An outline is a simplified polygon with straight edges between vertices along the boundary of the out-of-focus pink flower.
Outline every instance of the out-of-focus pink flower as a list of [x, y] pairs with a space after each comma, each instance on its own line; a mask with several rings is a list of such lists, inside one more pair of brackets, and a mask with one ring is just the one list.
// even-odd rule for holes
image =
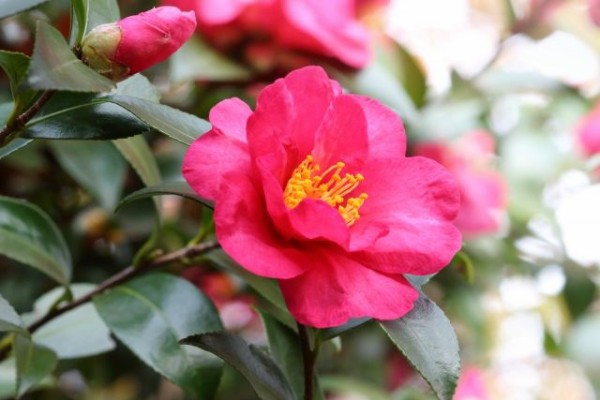
[[163, 4], [174, 5], [182, 9], [195, 11], [200, 31], [214, 44], [220, 47], [235, 47], [244, 41], [266, 42], [280, 49], [305, 52], [315, 55], [334, 58], [351, 67], [358, 68], [362, 67], [369, 61], [369, 37], [367, 31], [356, 19], [354, 0], [172, 0], [162, 0]]
[[338, 326], [351, 318], [370, 317], [386, 320], [399, 318], [411, 310], [419, 294], [402, 275], [407, 273], [421, 275], [437, 272], [446, 265], [461, 246], [461, 237], [453, 222], [459, 207], [459, 194], [451, 175], [437, 163], [423, 157], [404, 158], [406, 140], [403, 125], [395, 113], [370, 98], [347, 94], [318, 67], [307, 67], [295, 71], [263, 89], [259, 94], [255, 112], [239, 99], [223, 100], [212, 109], [209, 117], [214, 128], [192, 144], [184, 159], [183, 174], [191, 186], [203, 197], [215, 200], [215, 223], [217, 237], [223, 249], [246, 269], [258, 275], [278, 279], [290, 312], [301, 323], [317, 327]]
[[100, 25], [88, 33], [82, 43], [82, 59], [93, 68], [99, 72], [115, 80], [120, 80], [128, 76], [142, 71], [166, 59], [181, 47], [183, 43], [189, 39], [196, 29], [196, 20], [193, 12], [182, 12], [179, 8], [166, 6], [152, 9], [133, 16], [129, 16], [114, 23]]
[[226, 274], [218, 272], [207, 272], [204, 267], [197, 266], [189, 267], [183, 271], [182, 276], [192, 282], [196, 286], [208, 297], [212, 300], [218, 310], [222, 322], [225, 329], [229, 331], [238, 332], [247, 339], [254, 343], [259, 343], [264, 342], [265, 335], [264, 328], [257, 313], [253, 308], [255, 300], [252, 296], [241, 293], [238, 285]]
[[588, 0], [588, 12], [593, 23], [598, 27], [600, 27], [600, 0]]
[[482, 371], [474, 367], [468, 367], [462, 371], [453, 399], [454, 400], [486, 400], [489, 398], [485, 383], [485, 377]]
[[465, 235], [475, 235], [496, 232], [500, 226], [502, 214], [507, 205], [507, 192], [504, 178], [490, 166], [494, 156], [494, 140], [489, 133], [482, 131], [475, 131], [465, 135], [454, 143], [436, 142], [429, 142], [418, 144], [415, 148], [415, 154], [427, 157], [437, 161], [448, 168], [453, 174], [460, 187], [461, 199], [461, 206], [456, 225]]
[[591, 156], [600, 153], [600, 103], [598, 103], [591, 112], [584, 116], [579, 123], [576, 130], [577, 139], [583, 153], [587, 156]]

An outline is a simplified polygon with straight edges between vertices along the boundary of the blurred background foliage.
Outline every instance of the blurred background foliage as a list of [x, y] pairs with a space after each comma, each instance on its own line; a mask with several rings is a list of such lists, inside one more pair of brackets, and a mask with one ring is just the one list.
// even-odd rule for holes
[[[370, 30], [374, 57], [371, 64], [356, 72], [330, 59], [309, 58], [304, 54], [282, 60], [282, 54], [270, 52], [219, 51], [198, 34], [168, 61], [144, 73], [159, 89], [163, 102], [204, 118], [217, 101], [234, 95], [252, 104], [256, 91], [296, 63], [320, 63], [350, 91], [375, 97], [399, 113], [406, 122], [410, 153], [433, 156], [428, 144], [437, 145], [438, 159], [456, 173], [475, 211], [483, 206], [488, 219], [475, 227], [465, 227], [465, 252], [425, 287], [425, 292], [445, 310], [458, 334], [463, 362], [463, 385], [474, 387], [476, 399], [596, 399], [600, 393], [600, 307], [598, 296], [600, 257], [600, 200], [598, 160], [579, 140], [583, 119], [594, 108], [600, 89], [600, 32], [589, 12], [594, 3], [576, 0], [390, 0], [360, 2], [358, 17]], [[152, 202], [140, 202], [113, 212], [121, 197], [144, 186], [140, 179], [110, 143], [38, 141], [0, 160], [0, 194], [29, 200], [47, 212], [63, 231], [74, 259], [74, 282], [99, 282], [127, 266], [153, 229]], [[324, 377], [320, 382], [332, 399], [430, 399], [426, 384], [371, 324], [365, 324], [325, 347], [318, 367]], [[117, 342], [114, 351], [61, 362], [53, 378], [58, 385], [25, 396], [32, 399], [184, 399], [180, 390], [156, 374]], [[265, 343], [265, 332], [256, 309], [258, 302], [251, 290], [208, 258], [202, 265], [169, 269], [199, 286], [219, 308], [224, 325], [254, 343]], [[0, 21], [0, 48], [31, 54], [36, 20], [47, 20], [67, 35], [69, 24], [69, 0], [52, 0], [35, 9]], [[210, 212], [192, 201], [166, 196], [161, 199], [165, 225], [160, 246], [173, 250], [184, 246], [202, 228], [210, 235]], [[47, 276], [0, 256], [0, 292], [20, 313], [33, 310], [35, 299], [55, 286]], [[163, 136], [147, 135], [163, 181], [178, 180], [185, 146]], [[253, 399], [254, 394], [234, 370], [227, 369], [218, 395], [223, 399]], [[157, 5], [155, 1], [121, 0], [121, 15], [130, 15]], [[10, 101], [8, 81], [0, 74], [0, 102]], [[11, 381], [0, 367], [0, 396]], [[469, 139], [482, 132], [483, 142]]]

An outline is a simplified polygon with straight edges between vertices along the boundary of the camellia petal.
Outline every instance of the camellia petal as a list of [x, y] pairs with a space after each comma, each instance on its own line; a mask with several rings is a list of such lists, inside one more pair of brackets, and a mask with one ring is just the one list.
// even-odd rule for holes
[[291, 61], [295, 60], [308, 60], [307, 56], [334, 59], [352, 68], [362, 68], [369, 62], [371, 54], [369, 33], [356, 16], [355, 0], [160, 0], [163, 5], [177, 6], [183, 10], [195, 10], [198, 23], [198, 28], [204, 38], [221, 50], [228, 51], [233, 54], [255, 54], [247, 61], [260, 65], [260, 54], [264, 54], [263, 68], [276, 66], [290, 70], [290, 63], [297, 66], [306, 65], [306, 61]]
[[281, 168], [281, 175], [277, 177], [282, 181], [314, 147], [315, 133], [321, 124], [338, 89], [329, 79], [323, 70], [317, 67], [307, 67], [292, 72], [284, 79], [279, 79], [264, 89], [258, 97], [256, 110], [248, 122], [248, 141], [252, 143], [253, 157], [259, 157], [268, 155], [273, 157], [272, 169]]
[[222, 247], [229, 255], [244, 267], [255, 274], [267, 277], [285, 279], [299, 275], [312, 265], [313, 259], [310, 254], [305, 252], [283, 238], [271, 228], [268, 215], [265, 211], [260, 193], [248, 176], [239, 175], [230, 175], [232, 179], [227, 184], [221, 186], [221, 193], [217, 198], [218, 205], [215, 209], [215, 223], [217, 236]]
[[418, 297], [418, 293], [401, 274], [389, 275], [372, 270], [333, 249], [325, 248], [319, 251], [319, 263], [304, 274], [290, 280], [280, 280], [280, 285], [290, 311], [300, 323], [321, 328], [340, 325], [352, 318], [371, 317], [384, 320], [395, 319], [399, 315], [404, 315], [413, 308], [413, 303]]
[[323, 169], [343, 160], [346, 172], [360, 171], [369, 153], [369, 140], [366, 120], [361, 106], [351, 96], [343, 95], [334, 99], [320, 127], [315, 134], [314, 148], [312, 154], [316, 162]]
[[352, 67], [360, 68], [368, 62], [370, 55], [368, 44], [369, 38], [367, 30], [356, 20], [353, 0], [283, 0], [278, 3], [282, 7], [284, 23], [278, 24], [277, 38], [280, 43], [293, 48], [297, 48], [314, 52], [337, 58]]
[[388, 159], [370, 163], [363, 172], [365, 176], [364, 190], [368, 192], [370, 197], [361, 210], [362, 219], [357, 223], [357, 227], [370, 221], [376, 221], [389, 228], [389, 232], [378, 239], [368, 248], [358, 248], [363, 239], [359, 236], [351, 238], [351, 250], [357, 252], [356, 257], [371, 267], [390, 273], [407, 273], [420, 275], [435, 273], [448, 264], [461, 245], [461, 235], [457, 228], [447, 222], [454, 220], [459, 210], [459, 194], [457, 185], [447, 170], [437, 163], [424, 157]]
[[494, 170], [493, 164], [495, 143], [492, 135], [484, 131], [472, 131], [451, 142], [434, 141], [417, 144], [414, 148], [416, 154], [435, 160], [450, 170], [458, 184], [461, 195], [461, 208], [455, 223], [463, 234], [472, 236], [497, 232], [501, 228], [502, 217], [507, 206], [507, 187], [503, 177]]

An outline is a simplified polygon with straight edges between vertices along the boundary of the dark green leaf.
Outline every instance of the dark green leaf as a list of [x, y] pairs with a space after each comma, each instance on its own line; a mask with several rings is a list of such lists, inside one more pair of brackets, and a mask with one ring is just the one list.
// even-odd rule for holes
[[110, 103], [96, 104], [95, 96], [88, 93], [59, 92], [55, 94], [37, 116], [27, 124], [23, 136], [30, 138], [57, 139], [103, 139], [101, 140], [123, 138], [138, 135], [149, 130], [149, 127], [133, 115], [121, 107]]
[[371, 320], [370, 318], [356, 318], [358, 319], [353, 319], [346, 323], [340, 326], [332, 328], [323, 329], [321, 335], [322, 340], [328, 340], [336, 337], [367, 322]]
[[[52, 349], [60, 359], [68, 359], [86, 357], [110, 351], [116, 346], [111, 338], [109, 329], [100, 317], [92, 304], [84, 304], [54, 319], [43, 326], [32, 335], [34, 343]], [[32, 321], [45, 315], [60, 298], [64, 292], [64, 288], [57, 288], [41, 296], [35, 303], [33, 312], [24, 316], [27, 320]], [[96, 285], [90, 284], [77, 283], [69, 286], [74, 298], [80, 297], [94, 290]]]
[[18, 89], [26, 74], [29, 64], [29, 58], [25, 54], [0, 50], [0, 66], [5, 72], [9, 79], [11, 90], [13, 97], [16, 97], [18, 93]]
[[[160, 93], [157, 87], [152, 84], [143, 74], [136, 74], [118, 83], [116, 91], [112, 92], [112, 95], [118, 95], [131, 97], [148, 100], [154, 103], [158, 103], [160, 99]], [[99, 99], [102, 100], [104, 96]]]
[[[24, 139], [18, 138], [13, 140], [3, 147], [0, 147], [0, 159], [1, 159], [7, 156], [25, 146], [32, 141], [29, 139]], [[13, 108], [13, 103], [4, 103], [0, 105], [0, 126], [4, 126]]]
[[422, 293], [412, 311], [400, 319], [381, 322], [380, 325], [392, 341], [419, 373], [429, 384], [440, 400], [451, 400], [455, 390], [460, 371], [459, 347], [456, 335], [449, 321], [440, 308]]
[[154, 274], [139, 278], [94, 298], [94, 303], [98, 312], [116, 336], [142, 360], [157, 371], [200, 399], [209, 399], [213, 397], [220, 380], [221, 370], [221, 361], [209, 354], [192, 348], [180, 346], [178, 341], [193, 334], [198, 333], [223, 330], [218, 315], [210, 300], [201, 294], [197, 288], [187, 281], [165, 274]]
[[50, 0], [2, 0], [0, 3], [0, 19], [22, 12], [37, 6]]
[[[152, 186], [158, 184], [161, 179], [157, 163], [153, 154], [144, 137], [140, 136], [114, 141], [113, 143], [132, 166], [142, 181], [147, 186]], [[134, 265], [138, 265], [154, 250], [160, 236], [160, 229], [162, 218], [161, 212], [162, 210], [160, 198], [153, 198], [156, 211], [156, 218], [152, 233], [148, 239], [138, 250], [134, 258]]]
[[210, 124], [206, 121], [197, 117], [168, 106], [133, 97], [125, 96], [112, 95], [102, 98], [106, 101], [112, 102], [121, 106], [129, 111], [158, 131], [167, 135], [176, 140], [188, 145], [192, 143], [197, 137], [211, 129]]
[[18, 332], [27, 335], [27, 332], [25, 328], [21, 319], [12, 306], [0, 295], [0, 332]]
[[194, 36], [189, 40], [170, 58], [171, 66], [171, 79], [176, 82], [194, 80], [221, 81], [241, 81], [249, 79], [252, 76], [250, 71], [228, 59], [211, 48], [198, 37]]
[[58, 359], [52, 351], [44, 347], [37, 345], [31, 341], [28, 337], [17, 334], [14, 342], [16, 358], [17, 374], [17, 396], [20, 397], [30, 389], [41, 382], [47, 376], [53, 371], [57, 364]]
[[174, 182], [165, 182], [139, 190], [130, 194], [121, 201], [118, 206], [118, 209], [131, 202], [159, 195], [176, 195], [190, 199], [200, 203], [212, 209], [214, 207], [213, 202], [200, 197], [193, 191], [185, 181], [176, 181]]
[[107, 210], [112, 211], [119, 200], [123, 183], [125, 178], [126, 164], [124, 159], [112, 144], [106, 142], [88, 141], [53, 141], [49, 143], [53, 151], [62, 167]]
[[1, 148], [0, 149], [0, 159], [1, 159], [22, 148], [32, 142], [32, 139], [25, 139], [17, 138], [9, 143], [9, 144]]
[[216, 332], [195, 335], [182, 340], [181, 343], [198, 347], [216, 355], [233, 367], [245, 377], [253, 387], [260, 399], [267, 400], [293, 400], [294, 396], [284, 374], [273, 360], [258, 348], [251, 344], [247, 343], [239, 337], [229, 333], [221, 333]]
[[273, 358], [282, 370], [288, 380], [295, 395], [295, 398], [299, 400], [304, 399], [304, 377], [303, 356], [301, 350], [299, 337], [295, 332], [272, 317], [262, 312], [261, 314], [268, 337], [270, 353]]
[[436, 274], [422, 275], [417, 275], [405, 274], [405, 278], [416, 288], [419, 289], [424, 285], [428, 283]]
[[27, 83], [31, 88], [39, 90], [57, 90], [81, 92], [103, 92], [112, 90], [116, 87], [114, 83], [88, 67], [75, 57], [69, 46], [59, 31], [43, 21], [37, 21], [36, 39], [27, 77]]
[[141, 136], [138, 136], [129, 138], [112, 141], [114, 144], [124, 157], [130, 163], [145, 185], [150, 186], [157, 185], [161, 180], [159, 169], [153, 154], [145, 139]]
[[26, 201], [0, 196], [0, 252], [8, 257], [38, 269], [63, 284], [67, 284], [70, 280], [72, 267], [70, 253], [62, 235], [55, 225], [42, 210]]

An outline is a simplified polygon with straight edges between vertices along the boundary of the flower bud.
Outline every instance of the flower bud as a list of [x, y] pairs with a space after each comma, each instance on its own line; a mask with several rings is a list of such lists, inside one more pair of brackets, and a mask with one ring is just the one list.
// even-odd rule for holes
[[144, 70], [166, 59], [180, 48], [182, 44], [190, 38], [196, 27], [196, 20], [193, 12], [183, 12], [176, 7], [164, 6], [122, 19], [114, 23], [99, 25], [87, 34], [82, 43], [82, 60], [91, 67], [103, 75], [117, 81]]

